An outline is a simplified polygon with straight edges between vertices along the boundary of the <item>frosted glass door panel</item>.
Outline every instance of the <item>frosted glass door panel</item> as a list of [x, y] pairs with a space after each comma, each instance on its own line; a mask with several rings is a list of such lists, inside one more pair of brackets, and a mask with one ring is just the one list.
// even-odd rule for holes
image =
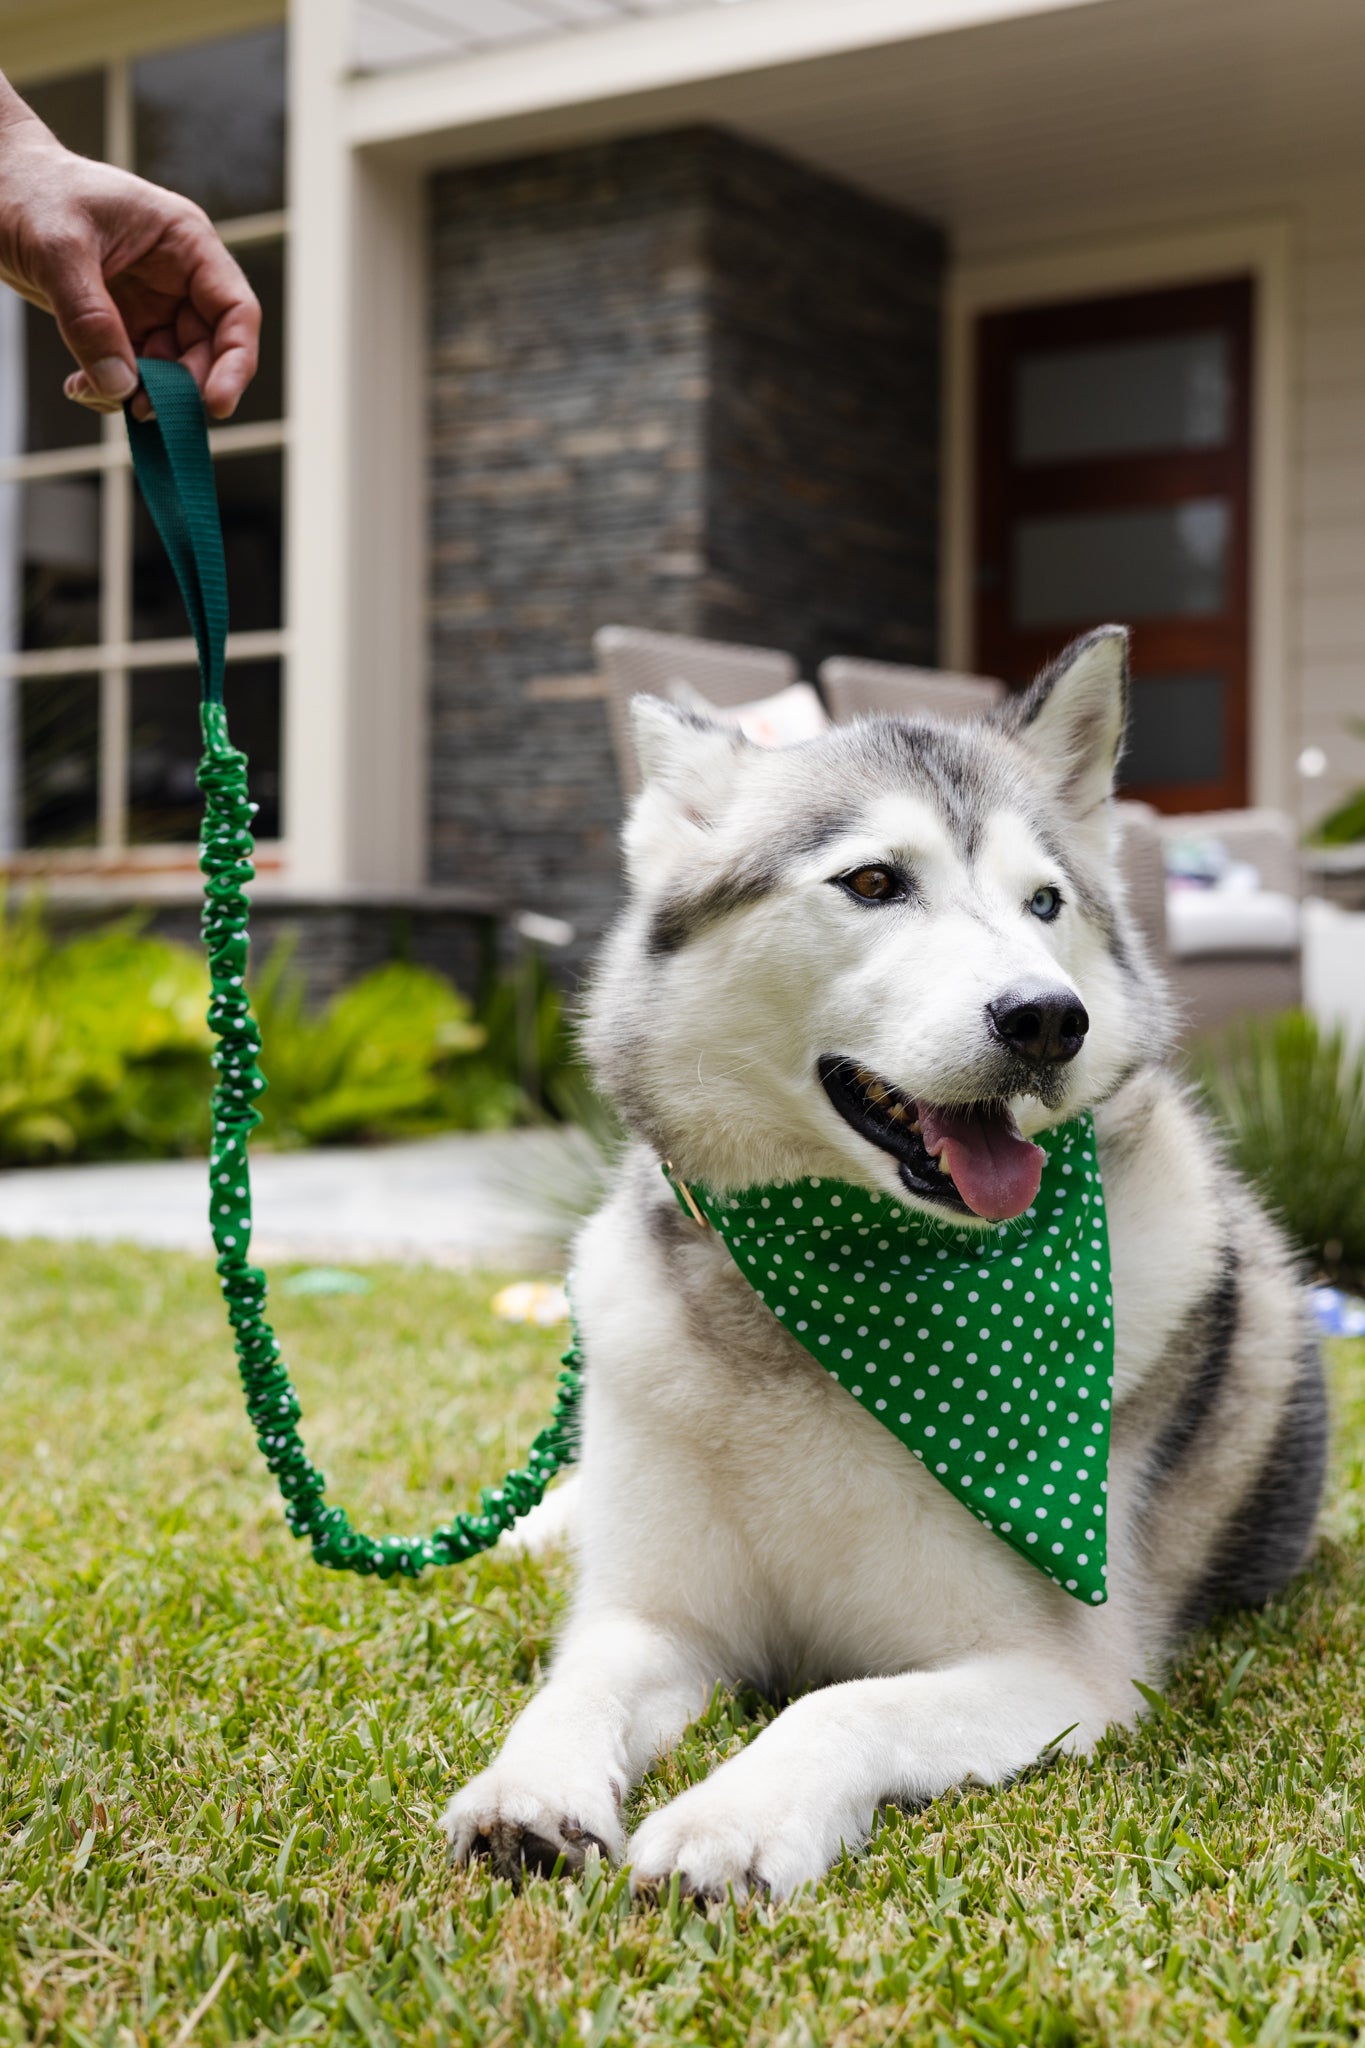
[[1227, 680], [1220, 674], [1171, 674], [1134, 678], [1128, 738], [1123, 759], [1122, 777], [1126, 786], [1213, 783], [1225, 774], [1224, 707]]
[[1207, 498], [1158, 508], [1021, 519], [1013, 532], [1013, 623], [1025, 628], [1100, 621], [1215, 617], [1224, 611], [1231, 524], [1230, 506], [1225, 500]]
[[1049, 350], [1021, 357], [1014, 368], [1014, 456], [1021, 463], [1068, 461], [1131, 454], [1220, 447], [1228, 440], [1233, 417], [1233, 381], [1227, 336], [1215, 331], [1138, 341]]

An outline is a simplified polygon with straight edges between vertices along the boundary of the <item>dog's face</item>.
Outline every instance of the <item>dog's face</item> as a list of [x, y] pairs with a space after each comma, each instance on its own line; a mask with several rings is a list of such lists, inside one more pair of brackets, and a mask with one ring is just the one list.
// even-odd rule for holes
[[647, 780], [625, 833], [632, 900], [610, 944], [590, 1003], [586, 1040], [600, 1075], [631, 1123], [682, 1172], [718, 1190], [814, 1175], [849, 1180], [956, 1222], [1020, 1215], [1036, 1194], [1043, 1156], [1028, 1137], [1107, 1096], [1160, 1039], [1159, 1003], [1118, 899], [1112, 863], [1109, 795], [1124, 724], [1126, 635], [1105, 628], [1073, 646], [1029, 691], [986, 722], [872, 719], [789, 749], [767, 750], [648, 699], [636, 700], [637, 737]]

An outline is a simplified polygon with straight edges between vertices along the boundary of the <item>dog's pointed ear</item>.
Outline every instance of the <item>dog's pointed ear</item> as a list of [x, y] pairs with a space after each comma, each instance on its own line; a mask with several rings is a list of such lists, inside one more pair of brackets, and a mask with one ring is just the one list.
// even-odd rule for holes
[[1099, 809], [1111, 792], [1126, 725], [1128, 702], [1128, 630], [1108, 624], [1071, 643], [1002, 714], [1007, 729], [1031, 753], [1074, 818], [1084, 819]]
[[709, 831], [725, 807], [750, 744], [736, 727], [719, 724], [645, 694], [632, 699], [629, 707], [632, 735], [644, 783], [632, 809], [624, 841], [632, 870], [639, 873], [696, 844], [698, 834]]
[[748, 744], [735, 726], [722, 725], [690, 710], [678, 708], [652, 696], [642, 695], [632, 698], [629, 709], [633, 737], [644, 786], [656, 788], [705, 815], [713, 798], [723, 798], [730, 789], [739, 755]]

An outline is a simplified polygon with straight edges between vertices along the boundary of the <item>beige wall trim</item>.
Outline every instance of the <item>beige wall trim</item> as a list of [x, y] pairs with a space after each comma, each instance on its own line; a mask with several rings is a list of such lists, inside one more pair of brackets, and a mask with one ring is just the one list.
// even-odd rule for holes
[[425, 181], [417, 173], [362, 157], [356, 160], [357, 243], [352, 402], [354, 469], [349, 545], [351, 622], [349, 686], [353, 748], [349, 808], [351, 841], [345, 880], [368, 885], [413, 886], [428, 879], [429, 721], [428, 586], [430, 554], [426, 435], [429, 262]]
[[595, 672], [578, 674], [537, 676], [528, 679], [523, 688], [523, 694], [530, 702], [577, 702], [607, 700], [610, 695], [609, 686], [601, 675]]
[[290, 210], [295, 232], [290, 266], [288, 372], [291, 451], [287, 480], [287, 610], [292, 646], [285, 735], [285, 810], [291, 883], [326, 891], [357, 884], [412, 885], [425, 879], [427, 847], [424, 419], [426, 295], [423, 192], [417, 176], [354, 152], [344, 131], [345, 82], [350, 16], [339, 0], [292, 0]]
[[416, 156], [450, 158], [453, 131], [694, 84], [703, 81], [1041, 13], [1108, 4], [1110, 0], [856, 0], [746, 0], [745, 6], [680, 11], [473, 55], [411, 66], [355, 80], [349, 96], [349, 135], [358, 146], [405, 143]]
[[283, 806], [292, 877], [313, 886], [331, 886], [345, 874], [350, 747], [346, 698], [349, 616], [347, 512], [351, 482], [350, 395], [352, 350], [350, 291], [354, 203], [352, 158], [339, 133], [339, 96], [349, 10], [337, 0], [293, 0], [290, 10], [289, 191], [294, 237], [287, 277], [286, 410], [292, 426], [293, 454], [286, 467], [286, 616], [300, 652], [290, 666], [285, 704]]
[[0, 0], [0, 67], [19, 86], [123, 57], [226, 35], [283, 19], [286, 12], [285, 0], [194, 0], [193, 7], [173, 9], [163, 0], [35, 0]]
[[1296, 793], [1293, 753], [1294, 682], [1290, 657], [1291, 461], [1293, 243], [1289, 220], [1277, 215], [1184, 231], [1127, 236], [1041, 248], [958, 267], [950, 276], [945, 311], [945, 385], [940, 619], [943, 664], [959, 671], [973, 666], [971, 582], [974, 449], [973, 416], [975, 320], [984, 311], [1249, 273], [1256, 278], [1253, 387], [1250, 678], [1252, 802], [1292, 808]]

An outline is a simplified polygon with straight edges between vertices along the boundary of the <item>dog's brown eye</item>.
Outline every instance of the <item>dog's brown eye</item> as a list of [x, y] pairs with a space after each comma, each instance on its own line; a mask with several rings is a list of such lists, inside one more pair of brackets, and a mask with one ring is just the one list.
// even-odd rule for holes
[[904, 886], [899, 876], [886, 867], [870, 866], [849, 873], [839, 878], [843, 887], [862, 900], [870, 902], [881, 902], [903, 898], [905, 894]]

